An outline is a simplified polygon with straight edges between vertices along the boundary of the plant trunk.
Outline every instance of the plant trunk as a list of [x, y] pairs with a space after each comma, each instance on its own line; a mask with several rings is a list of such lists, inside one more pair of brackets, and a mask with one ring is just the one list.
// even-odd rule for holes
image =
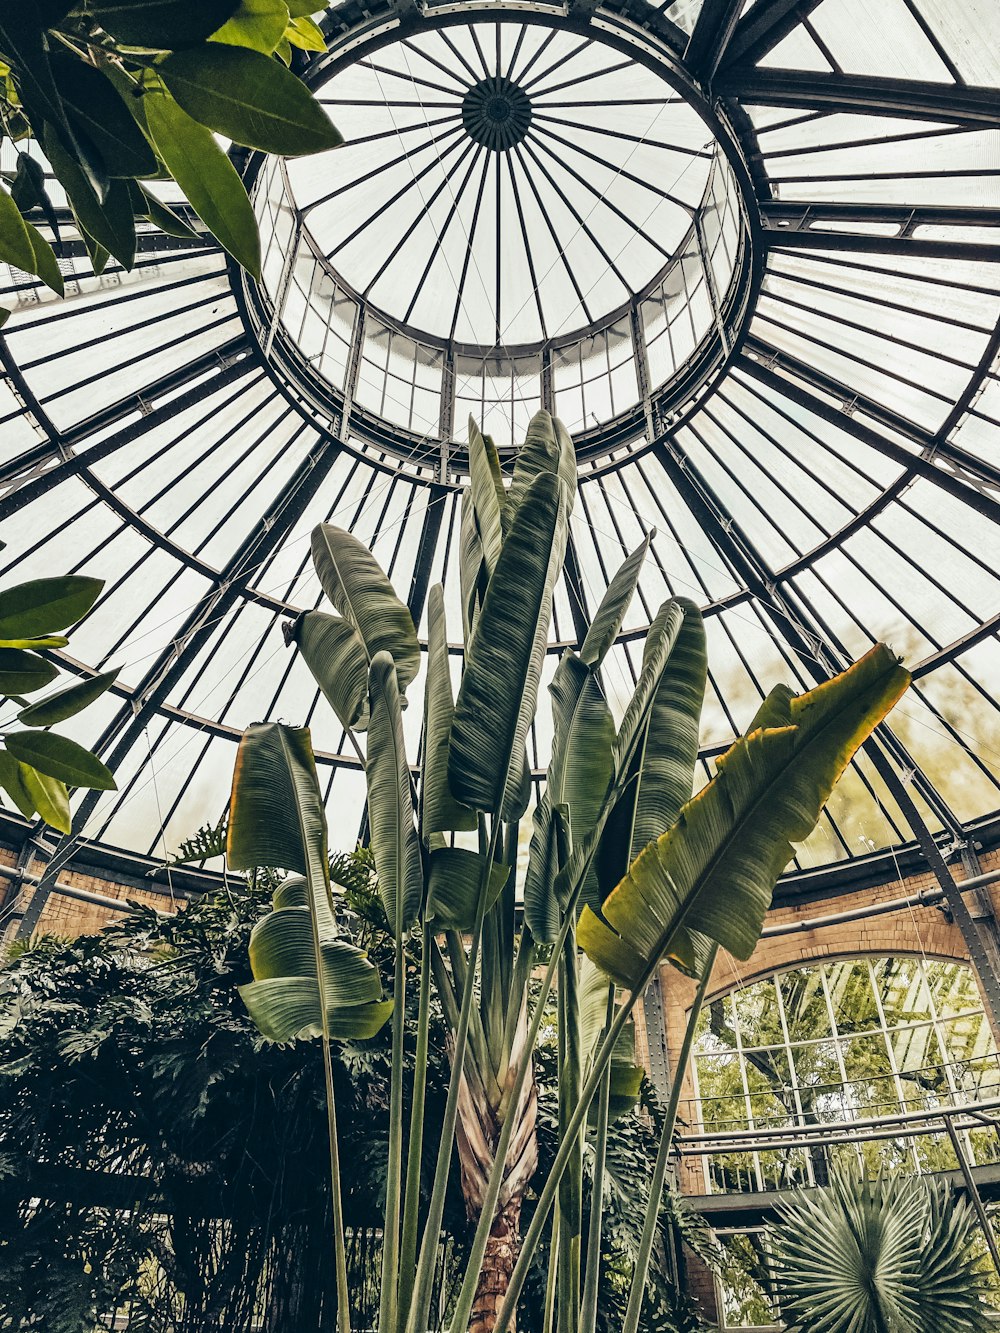
[[495, 1326], [497, 1315], [505, 1297], [521, 1243], [520, 1226], [521, 1199], [516, 1197], [509, 1200], [497, 1213], [490, 1231], [473, 1304], [469, 1333], [491, 1333]]

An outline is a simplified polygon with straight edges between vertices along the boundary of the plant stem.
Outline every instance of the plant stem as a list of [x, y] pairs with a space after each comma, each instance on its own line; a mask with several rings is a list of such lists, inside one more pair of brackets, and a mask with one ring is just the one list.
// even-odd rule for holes
[[[414, 1293], [405, 1327], [407, 1333], [426, 1333], [432, 1286], [454, 1141], [459, 1092], [463, 1075], [469, 1026], [475, 999], [475, 982], [488, 894], [489, 879], [501, 825], [497, 816], [493, 823], [484, 865], [470, 949], [469, 963], [454, 1047], [451, 1075], [441, 1130], [430, 1201], [418, 1260]], [[481, 831], [484, 816], [480, 816]]]
[[[607, 1152], [612, 1064], [608, 1062], [600, 1086], [597, 1124], [595, 1138], [590, 1210], [583, 1298], [579, 1325], [580, 1333], [596, 1333], [597, 1307], [603, 1222], [604, 1184]], [[609, 1027], [614, 1017], [614, 986], [609, 986], [608, 1000], [605, 1027]]]
[[656, 1161], [652, 1177], [642, 1236], [634, 1270], [632, 1284], [622, 1333], [637, 1333], [659, 1213], [663, 1189], [675, 1128], [683, 1080], [689, 1061], [697, 1024], [709, 983], [718, 949], [717, 945], [712, 947], [689, 1014], [681, 1047], [676, 1064]]
[[325, 1078], [334, 1240], [337, 1300], [337, 1333], [351, 1333], [349, 1294], [346, 1260], [346, 1241], [343, 1210], [334, 1088], [332, 1073], [332, 1060], [329, 1036], [324, 1032], [322, 1043]]
[[420, 1186], [423, 1137], [423, 1125], [428, 1063], [430, 996], [430, 928], [426, 920], [423, 924], [416, 1050], [405, 1183], [398, 1305], [398, 1310], [408, 1310], [414, 1285], [419, 1221]]
[[402, 931], [397, 924], [395, 943], [392, 1030], [392, 1049], [386, 1194], [383, 1235], [381, 1286], [379, 1305], [379, 1333], [396, 1333], [400, 1248], [400, 1202], [402, 1166], [404, 1037], [405, 1033], [405, 958]]
[[543, 1333], [553, 1333], [553, 1318], [555, 1309], [556, 1289], [556, 1283], [558, 1268], [555, 1258], [558, 1252], [559, 1242], [560, 1219], [558, 1203], [553, 1213], [552, 1228], [550, 1238], [550, 1259], [547, 1276], [543, 1325]]
[[[573, 1135], [574, 1150], [568, 1169], [560, 1185], [559, 1197], [561, 1224], [560, 1228], [557, 1327], [560, 1333], [576, 1333], [580, 1309], [580, 1282], [582, 1231], [582, 1169], [583, 1127]], [[562, 1136], [578, 1099], [582, 1080], [578, 971], [575, 930], [571, 928], [562, 947], [559, 971], [559, 1001], [560, 1013], [559, 1036], [559, 1129]], [[569, 915], [572, 923], [574, 912]]]

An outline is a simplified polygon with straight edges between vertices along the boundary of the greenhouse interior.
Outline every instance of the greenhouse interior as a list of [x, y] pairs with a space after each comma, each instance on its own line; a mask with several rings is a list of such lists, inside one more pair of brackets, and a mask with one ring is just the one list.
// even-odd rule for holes
[[69, 1333], [982, 1333], [1000, 1323], [1000, 0], [340, 0], [42, 0], [0, 11], [0, 1329]]

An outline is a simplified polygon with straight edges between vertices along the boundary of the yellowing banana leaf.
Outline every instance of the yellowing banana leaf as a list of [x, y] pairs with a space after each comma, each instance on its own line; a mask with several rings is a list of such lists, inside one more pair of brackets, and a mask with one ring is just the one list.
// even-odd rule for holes
[[682, 808], [677, 823], [640, 853], [629, 872], [605, 900], [600, 916], [586, 907], [577, 930], [580, 946], [615, 981], [630, 988], [642, 987], [662, 957], [686, 971], [693, 972], [712, 941], [744, 960], [754, 950], [777, 878], [792, 856], [792, 844], [809, 836], [834, 785], [858, 748], [906, 689], [910, 676], [887, 647], [878, 645], [845, 672], [798, 697], [782, 686], [772, 691], [758, 717], [767, 722], [736, 742], [720, 761], [714, 780]]
[[332, 525], [322, 523], [313, 530], [311, 541], [313, 561], [325, 593], [340, 614], [358, 630], [370, 663], [379, 652], [388, 652], [395, 663], [400, 691], [404, 691], [417, 674], [420, 666], [420, 649], [410, 612], [397, 596], [390, 582], [371, 553], [354, 535]]

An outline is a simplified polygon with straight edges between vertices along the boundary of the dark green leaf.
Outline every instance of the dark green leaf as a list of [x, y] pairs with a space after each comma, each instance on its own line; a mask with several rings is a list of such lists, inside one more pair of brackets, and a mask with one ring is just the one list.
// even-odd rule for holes
[[44, 687], [58, 676], [58, 670], [53, 664], [31, 652], [9, 648], [0, 648], [0, 693], [5, 695], [29, 693]]
[[286, 639], [296, 642], [311, 673], [345, 729], [362, 731], [367, 729], [369, 721], [368, 688], [368, 657], [359, 632], [350, 621], [317, 610], [301, 614], [286, 632]]
[[211, 42], [203, 47], [172, 54], [156, 70], [180, 106], [195, 120], [238, 143], [277, 155], [294, 156], [337, 147], [343, 140], [325, 112], [298, 77], [258, 51]]
[[592, 621], [580, 650], [580, 658], [588, 666], [600, 666], [617, 636], [632, 599], [655, 530], [652, 530], [640, 545], [633, 550], [616, 572]]
[[[0, 50], [13, 68], [22, 96], [29, 99], [39, 116], [68, 132], [69, 126], [50, 65], [43, 30], [45, 19], [35, 4], [5, 3], [0, 10]], [[35, 125], [36, 135], [40, 130], [40, 125]]]
[[0, 259], [28, 273], [34, 272], [34, 253], [24, 220], [12, 197], [4, 190], [0, 188]]
[[478, 826], [476, 813], [458, 802], [450, 792], [447, 775], [448, 751], [454, 708], [447, 642], [443, 586], [436, 584], [430, 590], [428, 601], [428, 632], [427, 671], [424, 700], [424, 748], [421, 799], [421, 833], [426, 841], [432, 833], [448, 831], [472, 831]]
[[25, 788], [28, 792], [40, 817], [50, 826], [67, 835], [72, 831], [71, 817], [68, 793], [65, 783], [38, 771], [25, 763], [20, 765]]
[[314, 565], [326, 595], [343, 617], [357, 628], [371, 662], [379, 652], [388, 652], [394, 660], [400, 690], [404, 691], [417, 674], [420, 666], [420, 650], [410, 612], [397, 596], [390, 582], [371, 553], [353, 534], [329, 524], [320, 524], [312, 532], [312, 553]]
[[20, 713], [18, 719], [22, 724], [33, 727], [48, 727], [75, 715], [108, 690], [116, 678], [117, 670], [111, 670], [71, 686], [48, 699], [34, 703]]
[[110, 176], [126, 178], [148, 175], [156, 171], [156, 158], [129, 108], [112, 82], [98, 69], [61, 48], [52, 52], [52, 67], [64, 104], [74, 126], [83, 132], [96, 148]]
[[153, 0], [94, 0], [88, 7], [99, 24], [120, 41], [129, 45], [159, 50], [172, 50], [201, 43], [225, 23], [239, 7], [239, 0]]
[[45, 152], [56, 175], [66, 192], [80, 228], [100, 246], [111, 254], [127, 269], [131, 269], [135, 256], [135, 235], [132, 209], [127, 185], [121, 180], [112, 181], [103, 202], [99, 200], [79, 165], [66, 151], [55, 135], [47, 127], [44, 138]]
[[103, 587], [103, 581], [85, 576], [66, 576], [34, 580], [0, 591], [0, 638], [19, 638], [36, 637], [75, 624], [93, 607]]
[[144, 106], [149, 130], [158, 152], [193, 208], [222, 246], [254, 277], [260, 276], [260, 243], [256, 219], [243, 183], [230, 160], [217, 143], [210, 130], [197, 123], [167, 94], [157, 92], [146, 95]]
[[166, 234], [186, 240], [200, 240], [204, 238], [172, 209], [159, 200], [148, 190], [138, 182], [130, 182], [130, 195], [135, 216], [146, 218]]
[[76, 742], [49, 731], [31, 731], [8, 734], [6, 738], [7, 747], [18, 759], [45, 774], [73, 786], [102, 790], [117, 790], [111, 771], [97, 757]]
[[0, 750], [0, 786], [5, 790], [20, 813], [27, 819], [31, 818], [36, 808], [33, 796], [25, 784], [24, 778], [28, 767], [18, 762], [16, 758], [5, 750]]

